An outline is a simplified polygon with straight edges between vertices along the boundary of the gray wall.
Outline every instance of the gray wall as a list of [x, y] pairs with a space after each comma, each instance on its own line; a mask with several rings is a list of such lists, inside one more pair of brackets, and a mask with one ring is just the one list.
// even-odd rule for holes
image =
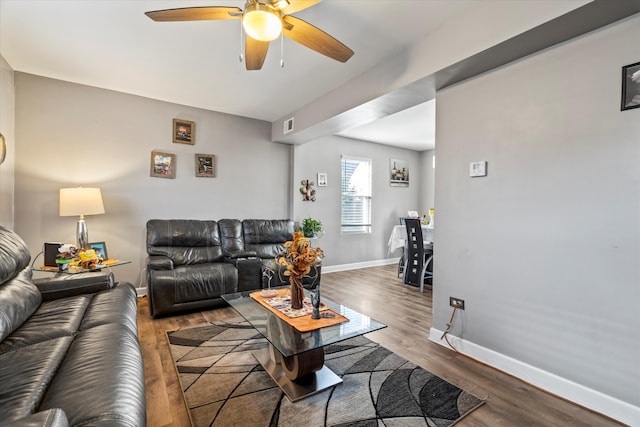
[[[387, 243], [393, 226], [399, 224], [399, 216], [406, 216], [408, 210], [419, 210], [424, 186], [421, 169], [420, 154], [414, 151], [335, 136], [331, 136], [301, 145], [295, 146], [295, 157], [293, 178], [295, 186], [294, 191], [294, 220], [299, 221], [308, 216], [320, 219], [326, 231], [324, 236], [316, 243], [326, 252], [325, 264], [329, 266], [341, 266], [349, 264], [368, 262], [380, 262], [393, 256], [398, 257], [400, 252], [388, 254]], [[372, 234], [365, 234], [340, 235], [341, 181], [341, 155], [347, 155], [371, 159], [373, 169]], [[391, 187], [389, 183], [389, 163], [391, 158], [408, 160], [410, 169], [410, 185], [406, 187]], [[298, 192], [301, 179], [310, 179], [316, 182], [317, 172], [326, 172], [328, 176], [328, 187], [316, 187], [317, 195], [317, 202], [303, 201]]]
[[7, 150], [5, 161], [0, 166], [0, 225], [13, 229], [14, 223], [13, 211], [14, 185], [15, 134], [15, 105], [14, 72], [2, 56], [0, 56], [0, 133], [4, 134]]
[[[45, 241], [74, 242], [76, 217], [58, 217], [58, 189], [71, 186], [99, 186], [102, 190], [106, 214], [87, 217], [90, 241], [106, 241], [110, 257], [133, 262], [114, 271], [119, 279], [138, 283], [146, 255], [145, 242], [145, 222], [152, 218], [195, 218], [199, 219], [242, 218], [289, 218], [290, 146], [270, 142], [270, 123], [158, 101], [130, 95], [15, 72], [16, 88], [16, 112], [15, 229], [25, 240], [34, 256]], [[177, 174], [174, 180], [150, 177], [150, 155], [153, 150], [175, 153], [177, 157]], [[196, 121], [196, 144], [192, 145], [172, 143], [172, 118]], [[216, 178], [196, 178], [194, 168], [196, 153], [216, 154]]]
[[[58, 189], [70, 186], [97, 186], [102, 189], [106, 214], [87, 217], [91, 241], [106, 241], [110, 257], [133, 261], [114, 270], [118, 278], [145, 287], [142, 273], [145, 260], [145, 222], [152, 218], [291, 218], [298, 222], [308, 216], [319, 217], [327, 232], [318, 243], [326, 252], [325, 266], [339, 269], [391, 262], [400, 252], [388, 253], [387, 244], [391, 229], [408, 210], [422, 209], [425, 188], [434, 185], [423, 181], [421, 153], [339, 137], [330, 137], [298, 146], [269, 142], [269, 123], [149, 99], [16, 72], [16, 112], [17, 144], [15, 209], [16, 213], [15, 229], [25, 239], [34, 257], [46, 241], [75, 242], [75, 217], [58, 217]], [[369, 235], [341, 236], [340, 231], [340, 154], [368, 157], [374, 160], [373, 232]], [[149, 177], [150, 154], [153, 149], [177, 154], [177, 174], [174, 180]], [[409, 188], [389, 187], [389, 158], [409, 159], [412, 178]], [[173, 117], [196, 121], [196, 145], [172, 144], [171, 129]], [[317, 188], [318, 202], [302, 202], [298, 188], [303, 177], [316, 181], [318, 172], [328, 172], [329, 186]], [[195, 178], [194, 173], [194, 153], [216, 154], [217, 178]]]
[[[467, 307], [457, 321], [453, 333], [471, 342], [627, 403], [640, 407], [640, 331], [640, 164], [640, 109], [620, 112], [621, 66], [640, 61], [640, 15], [442, 91], [437, 96], [436, 238], [437, 258], [434, 292], [434, 327], [443, 331], [451, 313], [447, 303], [449, 295], [465, 299]], [[469, 178], [469, 161], [488, 160], [488, 177]]]

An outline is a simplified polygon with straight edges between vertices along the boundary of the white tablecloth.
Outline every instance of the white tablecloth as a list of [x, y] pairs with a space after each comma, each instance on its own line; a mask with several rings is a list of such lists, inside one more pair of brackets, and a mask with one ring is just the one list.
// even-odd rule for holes
[[[406, 233], [406, 227], [403, 225], [396, 225], [393, 229], [388, 242], [388, 246], [389, 254], [400, 248], [404, 247], [407, 234]], [[424, 242], [433, 242], [433, 229], [428, 225], [421, 225], [423, 237]]]

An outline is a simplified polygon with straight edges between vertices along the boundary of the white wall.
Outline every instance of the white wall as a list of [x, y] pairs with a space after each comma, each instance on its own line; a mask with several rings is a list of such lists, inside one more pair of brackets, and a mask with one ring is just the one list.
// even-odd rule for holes
[[[590, 0], [520, 0], [516, 1], [477, 2], [471, 5], [453, 19], [447, 21], [436, 30], [407, 49], [373, 67], [365, 73], [311, 102], [296, 111], [285, 115], [272, 123], [272, 139], [278, 141], [290, 139], [299, 133], [304, 133], [320, 123], [395, 90], [401, 88], [504, 41], [589, 3]], [[295, 130], [283, 136], [283, 122], [291, 117], [295, 117]], [[424, 87], [425, 92], [423, 102], [432, 99], [432, 88]], [[345, 130], [342, 128], [333, 133]], [[351, 123], [358, 125], [363, 123]]]
[[[299, 221], [308, 216], [321, 219], [326, 234], [316, 243], [325, 251], [324, 265], [335, 266], [383, 260], [400, 255], [399, 250], [389, 255], [387, 244], [393, 226], [399, 224], [399, 217], [406, 216], [408, 210], [416, 210], [420, 209], [423, 184], [419, 152], [335, 136], [331, 136], [308, 143], [295, 146], [295, 163], [293, 177], [296, 193], [302, 179], [310, 179], [317, 182], [317, 172], [326, 172], [328, 176], [328, 187], [316, 187], [317, 195], [317, 202], [303, 201], [298, 192], [294, 197], [294, 220]], [[341, 235], [340, 228], [341, 200], [341, 154], [371, 159], [373, 171], [372, 231], [370, 234]], [[409, 160], [410, 182], [409, 187], [391, 187], [389, 183], [389, 163], [391, 158]]]
[[435, 149], [420, 152], [420, 161], [419, 165], [422, 175], [422, 184], [420, 197], [421, 203], [419, 211], [422, 213], [428, 214], [429, 209], [435, 208], [435, 170], [434, 165]]
[[14, 222], [13, 200], [14, 194], [14, 170], [15, 148], [15, 102], [14, 73], [12, 69], [2, 56], [0, 56], [0, 132], [5, 138], [7, 150], [5, 160], [0, 166], [0, 224], [13, 230]]
[[[76, 217], [58, 217], [58, 188], [81, 185], [101, 187], [107, 214], [87, 217], [90, 241], [106, 241], [110, 257], [133, 261], [130, 265], [114, 268], [117, 279], [137, 283], [146, 258], [145, 225], [150, 218], [194, 218], [198, 219], [245, 218], [289, 218], [289, 192], [290, 146], [269, 142], [271, 123], [157, 101], [130, 95], [20, 73], [16, 73], [16, 155], [15, 230], [25, 239], [33, 256], [39, 252], [44, 241], [74, 242]], [[153, 150], [175, 153], [177, 157], [177, 179], [150, 178], [150, 155]], [[196, 122], [196, 145], [172, 144], [172, 118], [181, 118]], [[195, 178], [195, 153], [215, 154], [217, 171], [215, 178]]]
[[[437, 228], [433, 326], [443, 331], [451, 313], [448, 303], [449, 295], [466, 299], [466, 310], [459, 316], [452, 334], [494, 353], [488, 363], [509, 357], [528, 367], [534, 381], [546, 376], [563, 380], [568, 388], [551, 390], [583, 403], [633, 425], [640, 425], [640, 236], [640, 109], [620, 112], [621, 66], [640, 61], [640, 15], [623, 21], [437, 93], [437, 145], [436, 190]], [[488, 177], [470, 179], [468, 171], [470, 161], [488, 160]]]

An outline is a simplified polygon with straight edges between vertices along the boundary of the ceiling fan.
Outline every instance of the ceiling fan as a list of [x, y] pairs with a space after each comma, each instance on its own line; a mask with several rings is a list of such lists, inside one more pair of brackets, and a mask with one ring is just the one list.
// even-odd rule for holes
[[282, 34], [295, 41], [315, 51], [340, 62], [346, 62], [354, 53], [351, 49], [325, 32], [301, 19], [295, 17], [290, 14], [301, 11], [320, 2], [320, 0], [247, 0], [243, 10], [237, 7], [214, 6], [204, 7], [191, 7], [151, 11], [144, 13], [154, 21], [182, 21], [242, 19], [242, 25], [246, 33], [244, 58], [247, 70], [260, 70], [266, 57], [270, 42]]

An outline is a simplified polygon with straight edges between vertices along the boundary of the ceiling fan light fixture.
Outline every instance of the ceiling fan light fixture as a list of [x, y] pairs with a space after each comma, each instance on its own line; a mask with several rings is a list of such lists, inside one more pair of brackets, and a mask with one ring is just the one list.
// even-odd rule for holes
[[247, 5], [244, 11], [242, 22], [245, 32], [252, 38], [259, 41], [269, 42], [277, 38], [280, 34], [282, 30], [282, 21], [276, 10], [270, 6], [256, 2]]
[[290, 4], [291, 3], [287, 0], [272, 0], [272, 5], [277, 9], [283, 9], [289, 6]]

